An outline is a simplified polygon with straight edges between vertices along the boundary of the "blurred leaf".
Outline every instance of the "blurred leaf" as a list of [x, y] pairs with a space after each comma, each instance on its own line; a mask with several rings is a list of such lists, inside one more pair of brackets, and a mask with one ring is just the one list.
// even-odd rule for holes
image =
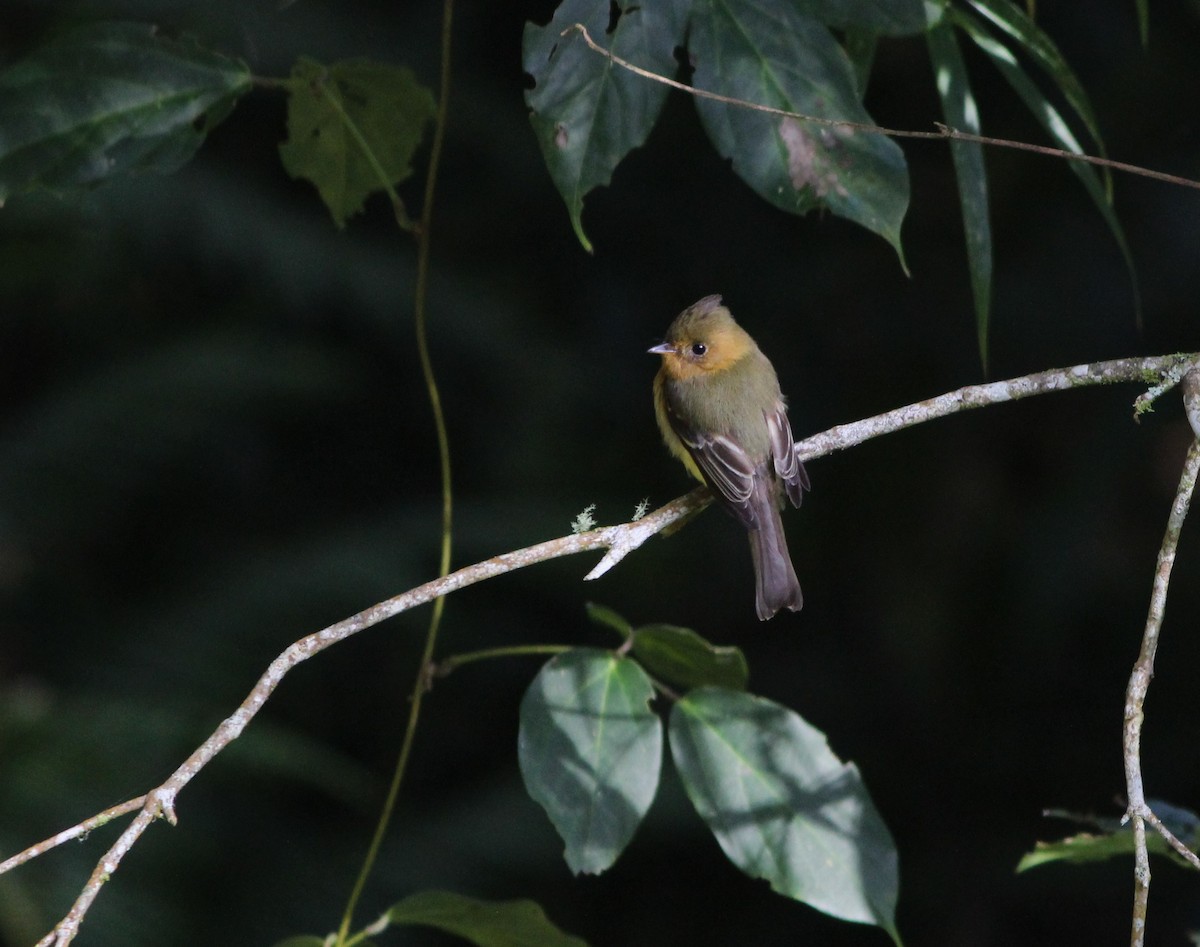
[[749, 672], [744, 654], [737, 647], [719, 647], [712, 644], [691, 629], [665, 624], [641, 626], [633, 634], [633, 654], [651, 674], [685, 690], [710, 685], [735, 690], [745, 690]]
[[81, 26], [49, 42], [0, 74], [0, 205], [12, 194], [39, 188], [61, 188], [98, 183], [112, 177], [140, 173], [171, 173], [191, 158], [209, 132], [250, 88], [251, 75], [243, 62], [202, 48], [196, 42], [167, 39], [148, 25], [124, 22], [101, 22]]
[[540, 906], [531, 900], [489, 901], [469, 897], [452, 892], [431, 890], [411, 895], [388, 909], [387, 916], [393, 924], [415, 924], [432, 926], [470, 941], [480, 947], [586, 947], [586, 942], [580, 938], [564, 933], [549, 920]]
[[[580, 34], [561, 35], [572, 23], [583, 23], [594, 41], [634, 64], [660, 75], [672, 76], [678, 71], [673, 49], [683, 43], [685, 24], [692, 0], [657, 0], [653, 3], [640, 3], [635, 0], [563, 0], [546, 27], [526, 23], [522, 43], [523, 68], [535, 79], [535, 86], [524, 94], [531, 121], [550, 175], [565, 201], [575, 234], [586, 251], [593, 252], [582, 226], [583, 199], [592, 189], [609, 184], [614, 169], [629, 152], [643, 144], [658, 118], [668, 91], [665, 85], [637, 76], [587, 47]], [[609, 27], [616, 8], [615, 28]]]
[[767, 879], [773, 890], [838, 918], [881, 926], [899, 943], [894, 916], [899, 884], [896, 851], [889, 832], [875, 808], [855, 766], [841, 762], [829, 749], [824, 735], [787, 708], [753, 695], [708, 687], [691, 693], [675, 704], [670, 717], [670, 750], [689, 797], [731, 860], [748, 876]]
[[[1051, 842], [1037, 842], [1034, 850], [1023, 855], [1016, 868], [1017, 872], [1056, 862], [1079, 864], [1108, 860], [1113, 857], [1133, 855], [1134, 849], [1132, 824], [1123, 824], [1116, 818], [1103, 818], [1060, 810], [1050, 810], [1047, 815], [1091, 826], [1101, 831], [1080, 833]], [[1200, 817], [1195, 812], [1158, 800], [1150, 801], [1150, 807], [1172, 834], [1194, 850], [1200, 840]], [[1146, 839], [1148, 853], [1167, 856], [1180, 865], [1190, 867], [1153, 828], [1147, 827]]]
[[1143, 47], [1147, 47], [1149, 39], [1149, 17], [1148, 4], [1149, 0], [1135, 0], [1135, 5], [1137, 14], [1139, 29], [1139, 34]]
[[856, 87], [861, 102], [867, 88], [878, 45], [879, 35], [873, 31], [857, 28], [848, 28], [845, 33], [843, 44], [854, 71]]
[[[1084, 150], [1060, 113], [1019, 65], [1013, 52], [989, 34], [980, 22], [960, 8], [950, 8], [953, 19], [989, 57], [1059, 149], [1082, 155]], [[1140, 296], [1134, 262], [1122, 227], [1112, 206], [1108, 189], [1092, 165], [1078, 161], [1067, 161], [1071, 170], [1080, 180], [1108, 226], [1121, 252], [1131, 281], [1135, 309], [1140, 322]], [[1093, 126], [1095, 120], [1089, 120], [1090, 106], [1086, 114], [1081, 114], [1103, 152], [1103, 147]], [[1037, 46], [1042, 48], [1051, 41], [1046, 39]]]
[[[987, 182], [983, 146], [977, 142], [950, 141], [950, 149], [955, 168], [964, 228], [966, 249], [975, 309], [978, 346], [985, 373], [988, 363], [988, 338], [993, 266], [992, 243]], [[943, 19], [928, 31], [927, 38], [945, 122], [952, 128], [976, 135], [980, 134], [980, 116], [953, 28]]]
[[325, 939], [314, 935], [299, 935], [297, 936], [289, 937], [284, 940], [276, 942], [272, 947], [323, 947], [326, 943]]
[[555, 657], [546, 664], [527, 690], [520, 707], [519, 762], [527, 791], [544, 809], [566, 844], [565, 859], [572, 872], [600, 873], [612, 865], [631, 839], [657, 792], [662, 752], [662, 722], [647, 706], [654, 693], [650, 680], [636, 663], [597, 649], [577, 649]]
[[[901, 256], [900, 229], [908, 204], [909, 188], [906, 163], [898, 145], [881, 135], [813, 124], [699, 97], [695, 102], [704, 125], [719, 154], [732, 160], [734, 171], [764, 199], [784, 210], [800, 215], [821, 206], [886, 238]], [[695, 69], [693, 84], [698, 88], [748, 102], [827, 119], [874, 124], [860, 103], [854, 72], [845, 53], [824, 25], [787, 4], [764, 6], [750, 0], [697, 0], [689, 32], [689, 50]]]
[[409, 69], [363, 60], [347, 60], [327, 67], [310, 59], [300, 58], [292, 70], [288, 104], [288, 139], [279, 146], [281, 161], [290, 176], [312, 181], [340, 229], [348, 218], [361, 211], [367, 195], [405, 181], [413, 172], [411, 160], [437, 107], [432, 92], [417, 82]]
[[921, 32], [927, 27], [923, 0], [798, 0], [794, 5], [797, 10], [820, 21], [829, 26], [844, 30], [855, 28], [882, 35], [894, 36], [913, 35]]
[[633, 629], [629, 622], [612, 609], [589, 601], [585, 606], [588, 618], [594, 623], [614, 630], [624, 641], [633, 635]]

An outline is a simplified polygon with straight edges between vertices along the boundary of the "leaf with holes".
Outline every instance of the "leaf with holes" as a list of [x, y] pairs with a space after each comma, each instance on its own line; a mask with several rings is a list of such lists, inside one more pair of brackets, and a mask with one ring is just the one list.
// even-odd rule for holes
[[415, 80], [411, 70], [363, 60], [340, 61], [328, 67], [303, 57], [294, 66], [289, 84], [288, 139], [278, 147], [283, 165], [291, 177], [309, 179], [315, 186], [339, 228], [363, 207], [367, 195], [405, 181], [412, 173], [412, 158], [436, 109], [433, 94]]
[[654, 689], [645, 672], [633, 661], [598, 649], [576, 649], [555, 657], [544, 666], [525, 694], [520, 707], [519, 765], [528, 792], [545, 810], [566, 845], [565, 858], [572, 872], [600, 873], [610, 867], [629, 842], [654, 798], [660, 774], [662, 747], [662, 721], [648, 708]]
[[589, 48], [578, 33], [562, 34], [571, 24], [582, 23], [596, 42], [639, 67], [671, 77], [678, 70], [673, 51], [682, 41], [691, 0], [563, 0], [547, 26], [526, 25], [523, 38], [523, 67], [536, 83], [525, 95], [531, 121], [550, 175], [564, 200], [577, 237], [588, 253], [593, 249], [582, 226], [583, 198], [594, 188], [608, 184], [614, 170], [630, 151], [642, 145], [661, 112], [668, 87], [631, 73]]

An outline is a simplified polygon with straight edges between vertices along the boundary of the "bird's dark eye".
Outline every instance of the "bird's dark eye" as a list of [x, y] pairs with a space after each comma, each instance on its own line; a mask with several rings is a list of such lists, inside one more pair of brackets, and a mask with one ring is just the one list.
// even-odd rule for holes
[[705, 355], [708, 347], [702, 342], [694, 342], [690, 348], [691, 354], [696, 357], [701, 357]]

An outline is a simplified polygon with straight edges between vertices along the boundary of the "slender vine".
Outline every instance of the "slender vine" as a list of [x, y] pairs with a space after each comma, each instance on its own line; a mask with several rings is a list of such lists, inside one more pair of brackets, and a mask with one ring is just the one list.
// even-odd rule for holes
[[[448, 117], [448, 104], [451, 76], [451, 48], [453, 17], [453, 0], [444, 0], [441, 33], [439, 95], [421, 215], [417, 229], [417, 262], [414, 295], [415, 335], [423, 379], [425, 383], [437, 435], [442, 501], [442, 513], [439, 579], [449, 574], [452, 557], [453, 496], [450, 446], [442, 403], [428, 343], [428, 292], [434, 200]], [[443, 614], [445, 598], [439, 595], [434, 601], [421, 661], [412, 688], [404, 734], [389, 788], [370, 844], [344, 910], [336, 941], [337, 947], [346, 947], [355, 910], [376, 862], [396, 805], [415, 739], [416, 731]]]

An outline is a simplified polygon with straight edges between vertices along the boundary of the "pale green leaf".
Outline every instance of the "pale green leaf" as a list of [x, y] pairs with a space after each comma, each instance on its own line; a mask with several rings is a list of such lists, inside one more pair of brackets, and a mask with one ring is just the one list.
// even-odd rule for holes
[[658, 785], [662, 751], [662, 722], [648, 707], [654, 692], [648, 676], [635, 662], [599, 649], [577, 649], [552, 658], [542, 669], [525, 694], [520, 707], [519, 762], [527, 791], [544, 809], [566, 845], [564, 856], [572, 872], [598, 873], [610, 867], [629, 842], [653, 800]]
[[829, 749], [825, 736], [788, 708], [742, 692], [705, 688], [688, 694], [674, 706], [670, 721], [670, 750], [689, 797], [731, 861], [751, 877], [766, 879], [774, 890], [840, 919], [877, 925], [899, 942], [894, 915], [899, 883], [896, 851], [891, 836], [872, 802], [855, 765], [841, 762]]
[[295, 64], [288, 86], [288, 139], [279, 146], [282, 163], [290, 176], [312, 181], [339, 228], [362, 208], [367, 195], [400, 184], [412, 174], [412, 158], [436, 109], [433, 93], [417, 82], [409, 69], [363, 60], [342, 61], [327, 67], [304, 57]]
[[9, 195], [38, 188], [54, 189], [95, 184], [113, 177], [142, 173], [171, 173], [191, 158], [209, 132], [250, 88], [251, 76], [244, 62], [201, 48], [196, 42], [166, 38], [147, 25], [124, 22], [101, 22], [81, 26], [53, 40], [0, 73], [0, 205]]

